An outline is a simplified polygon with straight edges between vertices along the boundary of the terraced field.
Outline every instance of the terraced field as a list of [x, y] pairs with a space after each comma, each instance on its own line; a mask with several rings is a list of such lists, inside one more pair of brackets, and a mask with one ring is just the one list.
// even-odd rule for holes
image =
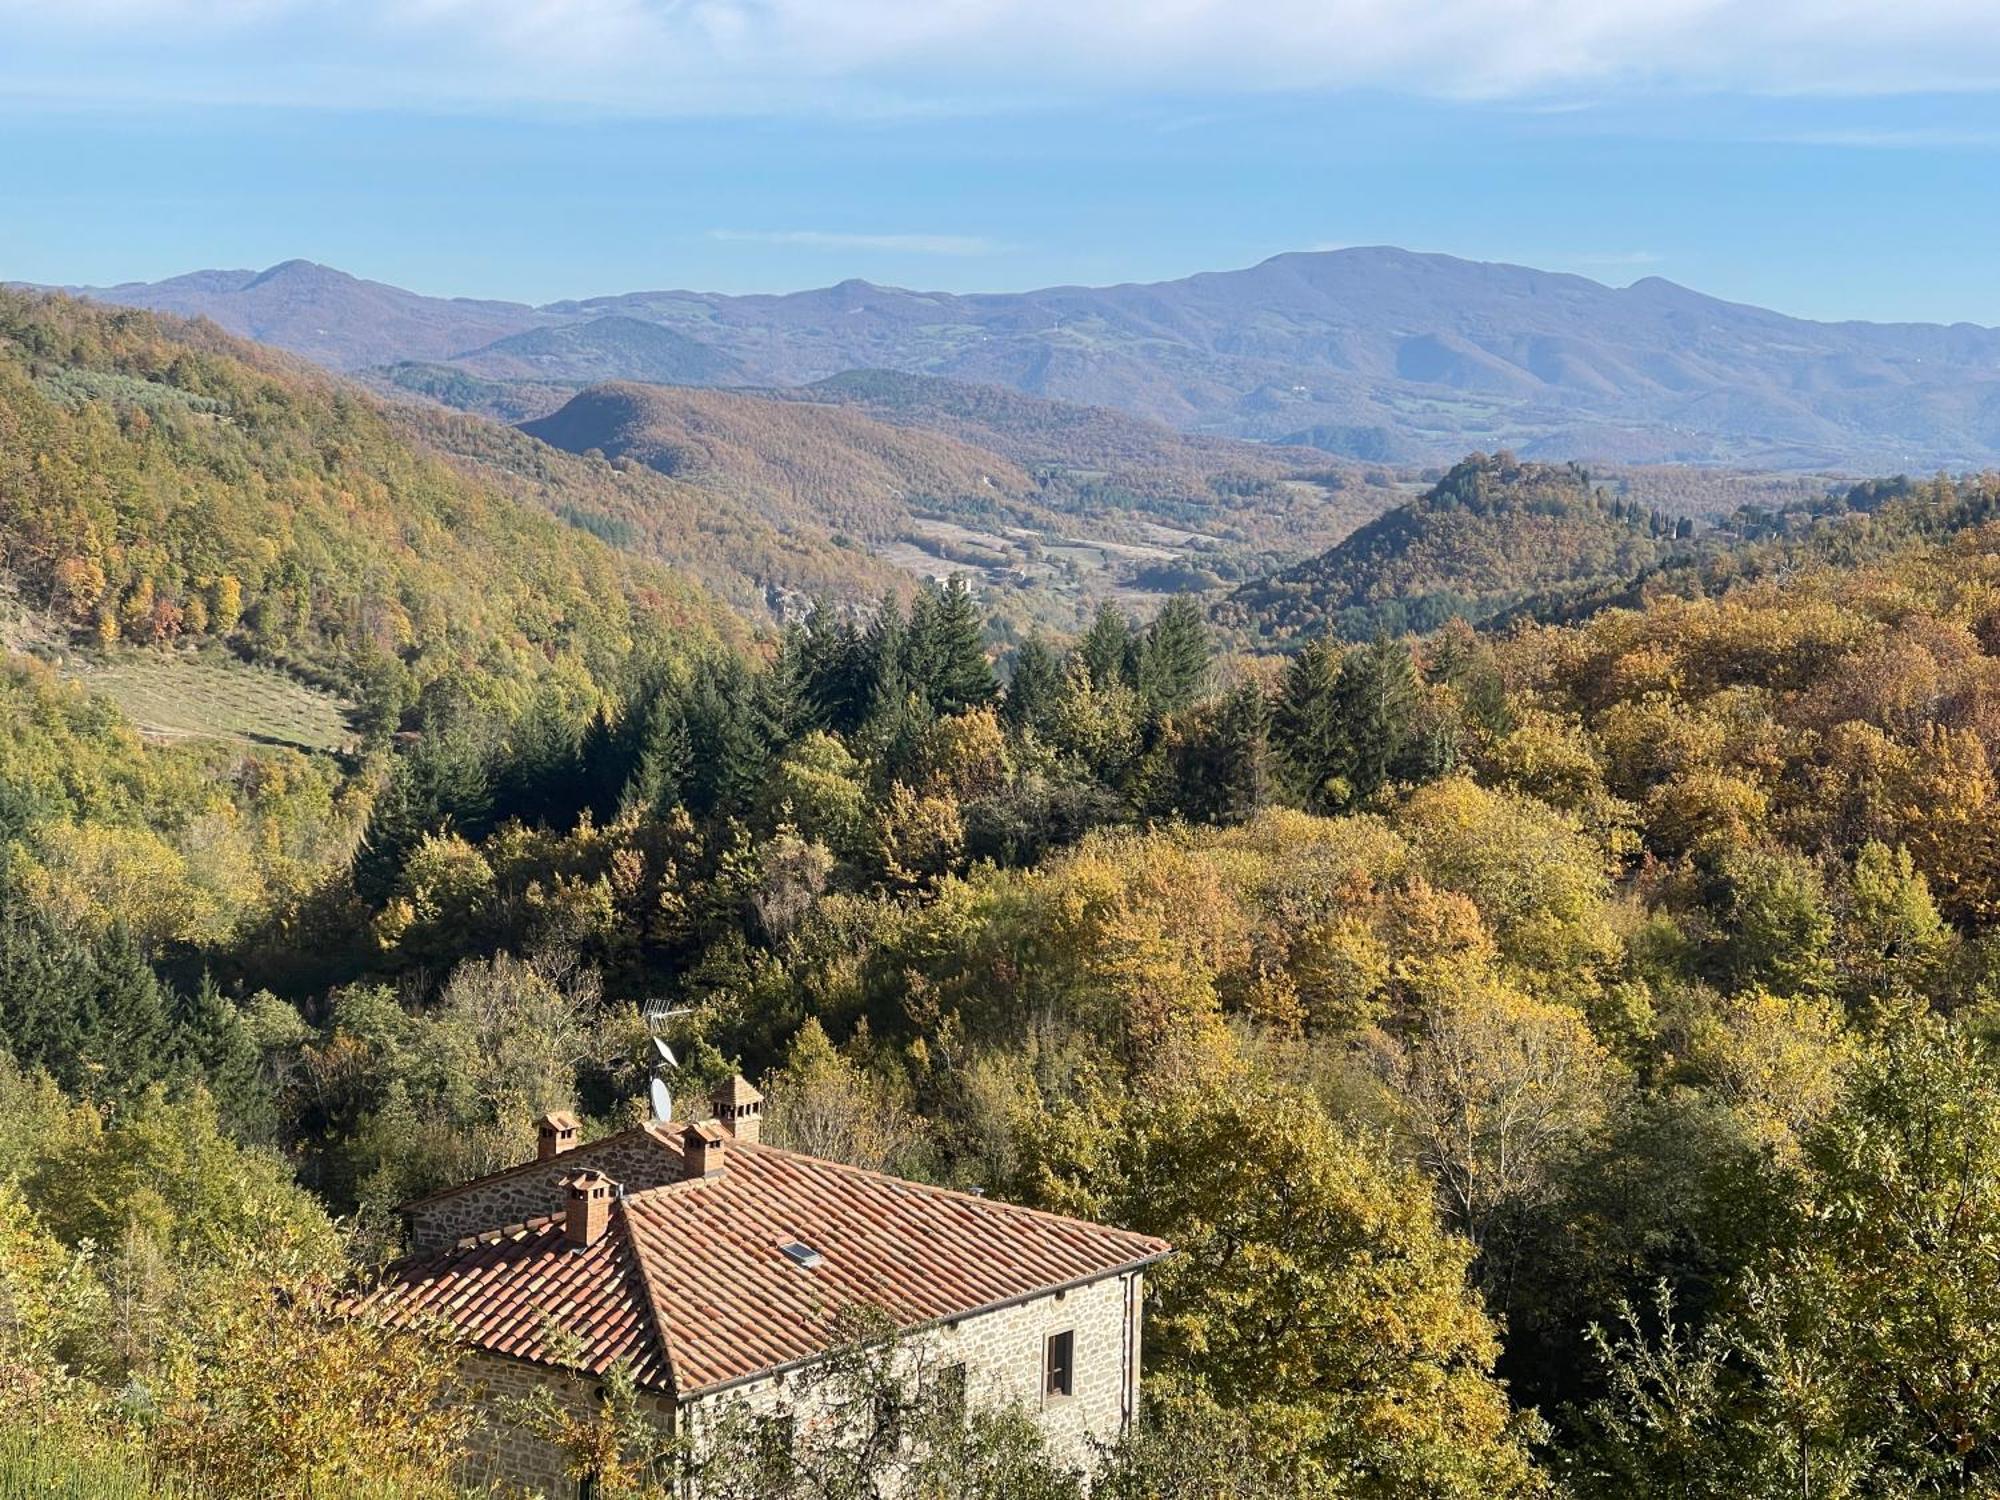
[[217, 737], [325, 751], [344, 749], [355, 739], [345, 703], [273, 671], [230, 659], [137, 653], [117, 656], [105, 664], [80, 664], [73, 674], [93, 690], [111, 698], [145, 735], [162, 739]]

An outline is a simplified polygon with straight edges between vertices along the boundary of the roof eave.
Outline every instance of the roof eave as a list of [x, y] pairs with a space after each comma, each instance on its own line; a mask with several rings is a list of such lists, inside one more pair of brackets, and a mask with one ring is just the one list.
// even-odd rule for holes
[[[1054, 1283], [971, 1308], [933, 1317], [897, 1329], [892, 1337], [905, 1337], [984, 1315], [1000, 1312], [1041, 1298], [1055, 1296], [1114, 1277], [1134, 1274], [1154, 1265], [1174, 1254], [1171, 1246], [1143, 1257], [1060, 1283]], [[811, 1354], [678, 1392], [677, 1399], [685, 1402], [714, 1395], [760, 1380], [786, 1374], [822, 1362], [832, 1350], [823, 1349]]]

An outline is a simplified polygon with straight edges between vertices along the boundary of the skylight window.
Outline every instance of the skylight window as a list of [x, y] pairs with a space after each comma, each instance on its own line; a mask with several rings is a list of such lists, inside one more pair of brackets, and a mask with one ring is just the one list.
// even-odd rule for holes
[[794, 1241], [783, 1246], [782, 1253], [803, 1269], [812, 1269], [821, 1265], [824, 1258], [821, 1253], [806, 1244]]

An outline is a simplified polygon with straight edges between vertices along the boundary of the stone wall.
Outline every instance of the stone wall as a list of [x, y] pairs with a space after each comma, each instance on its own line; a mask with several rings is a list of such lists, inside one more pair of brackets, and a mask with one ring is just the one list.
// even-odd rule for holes
[[[519, 1421], [512, 1408], [544, 1389], [581, 1420], [593, 1416], [599, 1406], [596, 1383], [558, 1371], [482, 1352], [470, 1355], [461, 1370], [468, 1392], [465, 1398], [478, 1413], [478, 1427], [467, 1444], [472, 1456], [465, 1476], [470, 1486], [486, 1494], [485, 1486], [497, 1486], [498, 1495], [515, 1500], [573, 1500], [578, 1482], [568, 1474], [566, 1457], [555, 1444], [535, 1434]], [[669, 1431], [676, 1418], [673, 1404], [664, 1397], [648, 1394], [642, 1397], [653, 1418]]]
[[[961, 1362], [966, 1367], [968, 1401], [988, 1407], [1018, 1406], [1039, 1421], [1052, 1453], [1061, 1461], [1086, 1470], [1094, 1459], [1094, 1443], [1111, 1444], [1127, 1429], [1135, 1414], [1139, 1365], [1139, 1319], [1142, 1275], [1133, 1272], [942, 1326], [921, 1336], [922, 1357], [931, 1369]], [[689, 1402], [688, 1419], [695, 1439], [730, 1405], [739, 1403], [754, 1414], [798, 1401], [799, 1376], [795, 1373], [736, 1386]], [[1043, 1390], [1048, 1337], [1066, 1330], [1074, 1333], [1074, 1386], [1069, 1398], [1048, 1397]]]
[[446, 1248], [461, 1238], [559, 1212], [564, 1206], [563, 1179], [584, 1168], [594, 1168], [632, 1193], [682, 1179], [683, 1165], [680, 1154], [640, 1128], [609, 1136], [482, 1183], [475, 1184], [405, 1211], [411, 1252], [424, 1253]]
[[[1083, 1470], [1091, 1465], [1097, 1444], [1111, 1444], [1127, 1429], [1137, 1408], [1141, 1275], [1134, 1272], [943, 1326], [919, 1336], [924, 1360], [932, 1370], [960, 1362], [966, 1368], [968, 1400], [986, 1407], [1018, 1406], [1038, 1420], [1057, 1459]], [[497, 1484], [509, 1500], [570, 1500], [577, 1490], [558, 1448], [524, 1428], [508, 1409], [543, 1388], [581, 1417], [596, 1411], [596, 1386], [558, 1371], [483, 1353], [473, 1353], [463, 1368], [480, 1421], [470, 1445], [476, 1457], [467, 1477], [475, 1485]], [[686, 1419], [695, 1438], [729, 1406], [737, 1404], [756, 1414], [801, 1400], [798, 1371], [700, 1397], [689, 1404]], [[1047, 1338], [1066, 1329], [1074, 1334], [1074, 1387], [1069, 1398], [1050, 1398], [1043, 1392]], [[670, 1430], [677, 1417], [673, 1403], [661, 1395], [644, 1397], [656, 1421]]]

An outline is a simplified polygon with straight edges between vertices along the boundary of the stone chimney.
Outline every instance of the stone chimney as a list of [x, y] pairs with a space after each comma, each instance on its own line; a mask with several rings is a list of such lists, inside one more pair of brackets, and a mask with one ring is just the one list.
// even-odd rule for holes
[[617, 1186], [600, 1172], [588, 1168], [563, 1180], [565, 1194], [564, 1225], [565, 1240], [573, 1249], [584, 1249], [596, 1245], [607, 1233], [611, 1206]]
[[718, 1123], [736, 1140], [752, 1144], [759, 1143], [760, 1137], [762, 1096], [738, 1073], [719, 1088], [712, 1101], [713, 1112]]
[[566, 1112], [553, 1112], [543, 1116], [538, 1122], [538, 1137], [537, 1160], [547, 1161], [580, 1145], [580, 1123], [574, 1114]]
[[683, 1149], [685, 1161], [685, 1178], [689, 1180], [712, 1179], [721, 1176], [725, 1168], [724, 1158], [727, 1134], [716, 1121], [708, 1121], [687, 1125], [683, 1135]]

